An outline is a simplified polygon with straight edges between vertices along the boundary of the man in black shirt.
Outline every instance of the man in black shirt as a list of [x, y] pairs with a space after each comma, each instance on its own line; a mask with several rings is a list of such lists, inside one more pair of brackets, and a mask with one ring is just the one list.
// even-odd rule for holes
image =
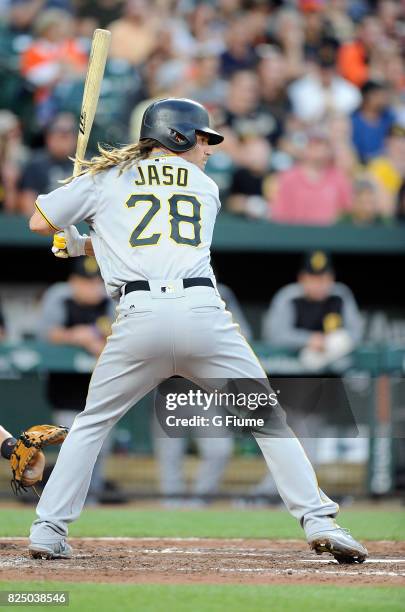
[[302, 350], [301, 356], [308, 367], [321, 367], [332, 361], [342, 354], [349, 352], [352, 347], [360, 341], [362, 330], [361, 318], [354, 298], [349, 288], [341, 283], [336, 283], [331, 262], [327, 254], [321, 251], [313, 251], [306, 256], [298, 276], [298, 282], [288, 285], [277, 292], [272, 301], [264, 321], [263, 337], [274, 345], [296, 350]]
[[253, 137], [248, 139], [244, 145], [247, 156], [245, 166], [236, 168], [233, 174], [229, 195], [227, 199], [226, 206], [227, 210], [236, 214], [241, 214], [249, 217], [268, 218], [269, 207], [268, 202], [274, 182], [274, 176], [271, 172], [271, 147], [265, 139]]
[[68, 157], [73, 155], [75, 150], [77, 137], [77, 126], [74, 116], [68, 113], [63, 113], [56, 116], [52, 123], [47, 127], [45, 137], [46, 149], [33, 153], [34, 157], [29, 161], [24, 170], [20, 182], [20, 210], [29, 217], [33, 212], [35, 202], [38, 194], [46, 194], [60, 186], [59, 182], [72, 174], [72, 162]]

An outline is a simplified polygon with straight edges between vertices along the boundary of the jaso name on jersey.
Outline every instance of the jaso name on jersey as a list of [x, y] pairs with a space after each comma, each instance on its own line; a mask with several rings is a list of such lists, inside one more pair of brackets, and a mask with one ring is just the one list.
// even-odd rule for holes
[[188, 169], [181, 167], [174, 167], [170, 165], [166, 165], [158, 166], [154, 164], [148, 164], [146, 169], [138, 165], [138, 178], [134, 181], [137, 186], [152, 185], [168, 185], [166, 186], [175, 185], [182, 187], [186, 187], [188, 183]]

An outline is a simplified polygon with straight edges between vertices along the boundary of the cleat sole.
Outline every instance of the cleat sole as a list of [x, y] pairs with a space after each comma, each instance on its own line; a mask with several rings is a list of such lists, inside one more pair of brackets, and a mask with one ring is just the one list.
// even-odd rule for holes
[[333, 543], [328, 539], [316, 539], [310, 543], [310, 548], [316, 552], [316, 554], [320, 555], [324, 553], [329, 553], [337, 560], [339, 564], [345, 564], [362, 563], [366, 560], [366, 555], [361, 555], [358, 551], [354, 549], [350, 549], [340, 550], [336, 548]]

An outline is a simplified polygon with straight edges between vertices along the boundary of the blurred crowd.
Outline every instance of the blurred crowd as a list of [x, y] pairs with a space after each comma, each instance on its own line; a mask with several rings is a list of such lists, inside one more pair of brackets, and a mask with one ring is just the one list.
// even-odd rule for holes
[[115, 146], [137, 140], [142, 112], [151, 100], [169, 96], [188, 96], [206, 105], [217, 128], [225, 133], [225, 141], [210, 159], [207, 170], [220, 186], [223, 208], [230, 213], [288, 224], [330, 225], [346, 220], [360, 226], [404, 222], [405, 214], [405, 1], [395, 0], [0, 0], [0, 207], [5, 213], [30, 215], [37, 194], [53, 190], [72, 168], [68, 157], [74, 153], [83, 84], [92, 35], [95, 27], [107, 27], [112, 33], [111, 49], [90, 147], [94, 152], [98, 140]]

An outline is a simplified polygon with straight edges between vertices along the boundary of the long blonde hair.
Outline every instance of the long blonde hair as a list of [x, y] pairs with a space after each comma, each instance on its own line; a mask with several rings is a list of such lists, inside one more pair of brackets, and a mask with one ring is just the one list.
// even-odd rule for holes
[[[78, 159], [82, 168], [78, 176], [88, 173], [93, 175], [113, 167], [117, 165], [119, 175], [135, 165], [140, 161], [147, 158], [155, 147], [160, 145], [157, 141], [152, 139], [145, 139], [137, 143], [126, 145], [120, 148], [109, 147], [98, 144], [98, 149], [99, 155], [93, 157], [89, 160]], [[71, 176], [61, 182], [64, 184], [70, 183], [75, 176]], [[71, 158], [73, 162], [76, 159]]]

